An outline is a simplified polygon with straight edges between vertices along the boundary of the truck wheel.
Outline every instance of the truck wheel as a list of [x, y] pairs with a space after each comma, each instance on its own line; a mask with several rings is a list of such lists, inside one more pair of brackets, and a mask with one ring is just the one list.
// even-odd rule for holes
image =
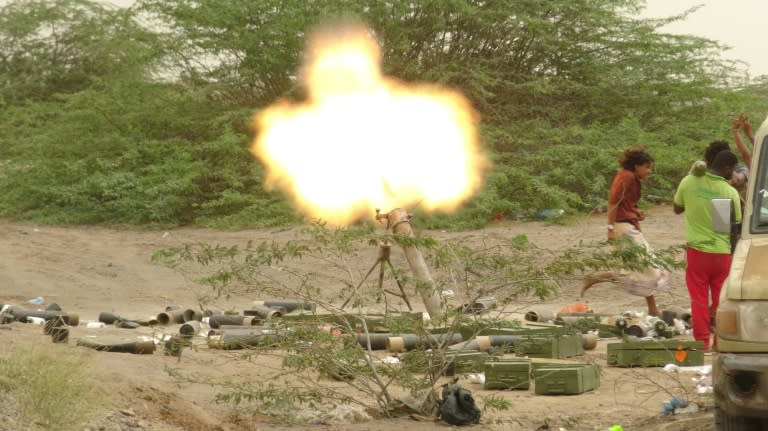
[[768, 430], [768, 419], [755, 418], [751, 417], [739, 417], [726, 414], [719, 406], [715, 405], [715, 431], [751, 431]]

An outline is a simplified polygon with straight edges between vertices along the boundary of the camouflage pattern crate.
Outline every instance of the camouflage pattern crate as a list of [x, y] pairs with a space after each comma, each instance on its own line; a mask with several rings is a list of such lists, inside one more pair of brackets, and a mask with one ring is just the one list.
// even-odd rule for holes
[[489, 354], [485, 352], [475, 351], [462, 351], [460, 352], [447, 352], [445, 355], [445, 362], [446, 366], [444, 370], [443, 374], [447, 376], [452, 376], [456, 374], [483, 372], [485, 362], [490, 358]]
[[579, 394], [599, 388], [600, 382], [600, 367], [596, 364], [588, 364], [539, 364], [533, 368], [533, 376], [535, 389], [535, 393], [539, 395], [560, 395]]
[[682, 366], [698, 366], [704, 364], [703, 341], [684, 341], [672, 339], [664, 340], [649, 340], [625, 341], [607, 344], [607, 364], [611, 366], [626, 367], [639, 366], [643, 367], [664, 366], [668, 364], [674, 364]]
[[580, 334], [569, 334], [547, 337], [530, 337], [515, 344], [515, 352], [517, 356], [523, 356], [543, 358], [552, 358], [559, 359], [582, 355], [584, 354], [583, 346]]
[[484, 389], [516, 389], [527, 390], [530, 386], [530, 374], [531, 360], [527, 358], [511, 358], [513, 359], [491, 360], [484, 363], [484, 372], [485, 378]]

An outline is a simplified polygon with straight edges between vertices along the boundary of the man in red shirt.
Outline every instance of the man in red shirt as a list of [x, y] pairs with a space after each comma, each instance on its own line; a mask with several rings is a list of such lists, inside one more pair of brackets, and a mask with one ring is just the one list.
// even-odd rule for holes
[[[607, 217], [607, 237], [609, 241], [625, 236], [631, 238], [634, 243], [645, 247], [648, 252], [652, 250], [641, 232], [640, 221], [644, 220], [644, 215], [637, 205], [641, 196], [641, 182], [648, 178], [652, 171], [653, 157], [641, 147], [625, 151], [620, 161], [621, 168], [614, 177], [609, 195]], [[626, 288], [629, 293], [646, 297], [649, 315], [656, 316], [660, 314], [655, 299], [654, 293], [658, 290], [667, 287], [669, 282], [669, 273], [665, 270], [654, 267], [650, 267], [640, 273], [629, 273], [616, 271], [591, 274], [585, 277], [581, 292], [582, 296], [592, 285], [603, 282], [615, 282]]]

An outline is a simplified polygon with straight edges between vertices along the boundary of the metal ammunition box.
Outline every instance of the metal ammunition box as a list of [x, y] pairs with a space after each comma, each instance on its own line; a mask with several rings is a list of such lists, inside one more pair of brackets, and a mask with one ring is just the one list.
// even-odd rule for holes
[[607, 364], [611, 366], [626, 367], [641, 366], [645, 367], [660, 366], [671, 364], [686, 366], [696, 366], [704, 364], [703, 341], [684, 341], [672, 339], [660, 340], [625, 341], [607, 344]]
[[580, 334], [568, 334], [546, 337], [539, 337], [541, 336], [530, 337], [515, 344], [515, 352], [517, 356], [523, 356], [543, 358], [552, 358], [559, 359], [582, 355], [584, 351]]
[[600, 367], [596, 364], [538, 364], [533, 369], [533, 375], [535, 390], [535, 394], [542, 395], [579, 394], [599, 388], [600, 382]]
[[514, 389], [527, 390], [530, 386], [530, 371], [531, 361], [527, 358], [513, 358], [515, 359], [492, 360], [485, 362], [483, 370], [485, 376], [484, 389]]

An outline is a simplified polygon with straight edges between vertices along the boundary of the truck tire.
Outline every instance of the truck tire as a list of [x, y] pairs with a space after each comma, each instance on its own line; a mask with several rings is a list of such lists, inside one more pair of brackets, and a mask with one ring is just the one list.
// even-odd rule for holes
[[768, 419], [749, 417], [740, 417], [728, 415], [717, 405], [715, 405], [715, 431], [757, 431], [764, 430], [768, 431]]

